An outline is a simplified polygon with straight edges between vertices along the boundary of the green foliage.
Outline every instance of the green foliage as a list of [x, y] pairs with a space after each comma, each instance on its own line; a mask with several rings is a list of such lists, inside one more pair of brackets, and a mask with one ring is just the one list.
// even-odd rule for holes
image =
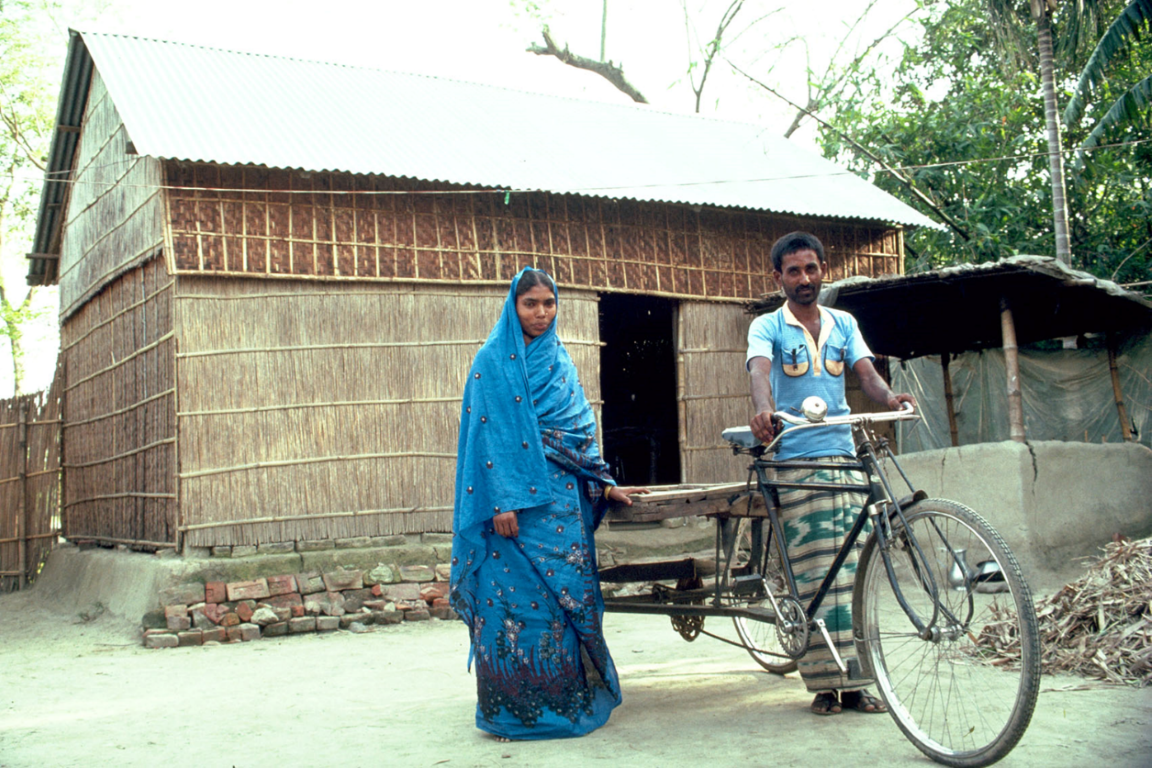
[[[1054, 243], [1043, 110], [1038, 74], [1024, 68], [1007, 69], [997, 54], [998, 34], [982, 12], [985, 0], [956, 0], [936, 3], [923, 21], [923, 38], [907, 49], [898, 67], [862, 90], [870, 95], [840, 107], [835, 126], [869, 148], [891, 166], [907, 168], [906, 174], [968, 233], [968, 240], [950, 231], [919, 229], [908, 236], [910, 273], [957, 263], [990, 261], [1018, 254], [1052, 254]], [[1084, 167], [1067, 179], [1073, 266], [1124, 283], [1152, 278], [1152, 204], [1152, 143], [1088, 153]], [[875, 174], [876, 184], [930, 216], [934, 214], [894, 179], [857, 154], [831, 131], [820, 136], [826, 154], [865, 176]], [[1058, 61], [1057, 82], [1069, 82], [1089, 54], [1066, 48], [1069, 58]], [[1122, 141], [1152, 138], [1148, 128], [1133, 124], [1118, 139]], [[1123, 66], [1135, 71], [1152, 63], [1152, 51], [1131, 57]], [[1069, 144], [1083, 141], [1086, 129], [1072, 127], [1067, 137]], [[1100, 108], [1090, 108], [1089, 117], [1099, 116]]]

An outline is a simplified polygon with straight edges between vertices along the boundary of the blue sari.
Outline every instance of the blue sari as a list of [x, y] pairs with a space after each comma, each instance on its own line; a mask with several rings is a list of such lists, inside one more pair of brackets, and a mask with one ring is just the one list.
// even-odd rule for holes
[[[593, 533], [603, 514], [602, 489], [613, 483], [595, 440], [596, 422], [570, 357], [557, 336], [555, 319], [544, 334], [525, 344], [515, 304], [520, 272], [514, 279], [499, 320], [473, 362], [464, 392], [457, 462], [450, 600], [472, 634], [469, 664], [475, 661], [478, 695], [476, 722], [479, 729], [513, 740], [579, 737], [603, 725], [621, 700], [616, 670], [605, 644], [602, 625], [603, 604], [597, 572]], [[495, 532], [491, 518], [508, 509], [518, 511], [519, 536], [508, 539]]]

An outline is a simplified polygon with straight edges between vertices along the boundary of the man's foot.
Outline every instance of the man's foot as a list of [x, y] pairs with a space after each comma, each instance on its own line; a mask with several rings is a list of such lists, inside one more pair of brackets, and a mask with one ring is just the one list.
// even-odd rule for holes
[[865, 690], [843, 692], [841, 696], [841, 703], [844, 708], [866, 713], [886, 713], [888, 710], [881, 700], [873, 696]]
[[817, 693], [809, 709], [816, 715], [824, 716], [835, 715], [841, 713], [842, 709], [835, 690], [830, 692]]

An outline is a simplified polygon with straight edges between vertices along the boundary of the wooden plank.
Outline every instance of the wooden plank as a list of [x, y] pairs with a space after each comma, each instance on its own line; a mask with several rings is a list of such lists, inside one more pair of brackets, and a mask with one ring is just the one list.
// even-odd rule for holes
[[605, 519], [611, 522], [649, 522], [678, 517], [709, 515], [748, 515], [762, 517], [767, 514], [762, 498], [757, 494], [752, 495], [752, 506], [749, 512], [748, 502], [747, 483], [740, 482], [709, 485], [678, 486], [657, 488], [651, 495], [632, 495], [633, 506], [629, 507], [615, 502], [609, 509]]

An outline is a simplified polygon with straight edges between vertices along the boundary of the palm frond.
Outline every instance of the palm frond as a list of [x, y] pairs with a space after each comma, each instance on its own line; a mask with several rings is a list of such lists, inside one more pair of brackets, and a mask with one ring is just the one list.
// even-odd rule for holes
[[1150, 75], [1131, 88], [1117, 100], [1100, 120], [1091, 133], [1080, 145], [1075, 166], [1078, 170], [1083, 164], [1084, 152], [1098, 146], [1106, 132], [1118, 124], [1127, 121], [1136, 121], [1152, 107], [1152, 75]]
[[1093, 92], [1105, 78], [1108, 63], [1128, 46], [1132, 40], [1138, 40], [1142, 31], [1147, 32], [1152, 25], [1152, 0], [1131, 0], [1100, 39], [1081, 73], [1080, 79], [1064, 112], [1063, 119], [1065, 125], [1072, 126], [1082, 117], [1088, 100]]

